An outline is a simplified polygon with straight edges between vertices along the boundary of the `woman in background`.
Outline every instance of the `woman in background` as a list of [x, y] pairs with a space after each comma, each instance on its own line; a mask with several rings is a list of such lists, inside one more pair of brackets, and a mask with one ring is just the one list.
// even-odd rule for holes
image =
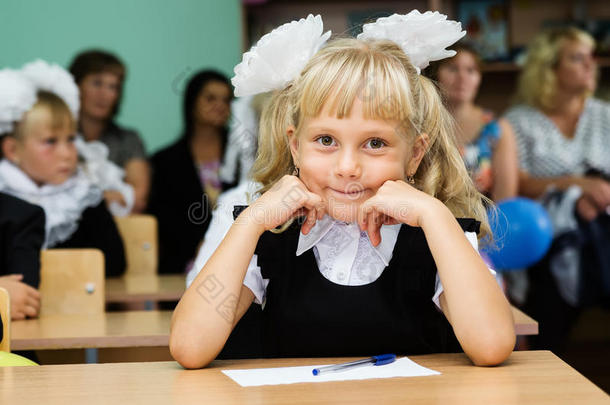
[[184, 129], [180, 138], [174, 143], [156, 153], [151, 160], [153, 170], [148, 212], [156, 216], [159, 224], [159, 273], [183, 273], [189, 269], [200, 245], [211, 218], [211, 211], [223, 187], [219, 175], [219, 171], [227, 141], [227, 124], [230, 114], [230, 104], [232, 97], [232, 88], [227, 78], [220, 73], [210, 70], [205, 70], [197, 73], [191, 78], [187, 86], [183, 102], [183, 115]]
[[[97, 50], [92, 50], [79, 53], [73, 61], [69, 69], [79, 87], [81, 106], [78, 127], [86, 141], [101, 141], [109, 148], [109, 160], [115, 163], [125, 171], [125, 181], [134, 187], [135, 199], [132, 211], [135, 213], [142, 212], [146, 207], [150, 184], [150, 172], [145, 149], [140, 137], [136, 131], [119, 126], [114, 120], [119, 110], [126, 73], [126, 67], [114, 54]], [[120, 201], [122, 197], [119, 193], [114, 193], [114, 198]], [[107, 192], [106, 199], [110, 199]]]
[[570, 27], [549, 30], [538, 35], [530, 44], [525, 65], [520, 75], [517, 99], [519, 103], [505, 115], [515, 130], [520, 160], [520, 193], [528, 197], [541, 199], [549, 212], [554, 226], [554, 240], [548, 255], [528, 272], [529, 288], [525, 304], [526, 312], [540, 322], [540, 334], [532, 339], [533, 347], [562, 351], [566, 338], [580, 311], [585, 306], [610, 301], [610, 259], [607, 247], [610, 242], [610, 218], [607, 214], [610, 203], [610, 184], [607, 177], [610, 171], [610, 104], [591, 97], [597, 86], [597, 66], [593, 55], [595, 43], [590, 35], [576, 28]]
[[458, 53], [454, 57], [437, 62], [429, 67], [429, 76], [436, 80], [444, 97], [447, 108], [452, 114], [456, 122], [458, 130], [456, 136], [462, 156], [478, 190], [496, 202], [516, 195], [518, 186], [518, 158], [513, 130], [505, 119], [498, 119], [493, 112], [474, 103], [481, 83], [481, 59], [474, 49], [464, 44], [459, 44], [452, 48]]

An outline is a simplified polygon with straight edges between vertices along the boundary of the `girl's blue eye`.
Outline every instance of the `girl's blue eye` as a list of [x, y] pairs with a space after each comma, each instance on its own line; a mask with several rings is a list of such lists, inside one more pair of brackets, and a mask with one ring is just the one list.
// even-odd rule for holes
[[367, 144], [367, 147], [371, 149], [379, 149], [385, 146], [386, 146], [386, 144], [383, 140], [376, 138], [369, 140]]
[[324, 146], [332, 146], [333, 142], [333, 138], [331, 136], [325, 135], [326, 136], [321, 136], [315, 140]]
[[53, 145], [57, 142], [57, 139], [55, 138], [49, 138], [44, 141], [46, 144]]

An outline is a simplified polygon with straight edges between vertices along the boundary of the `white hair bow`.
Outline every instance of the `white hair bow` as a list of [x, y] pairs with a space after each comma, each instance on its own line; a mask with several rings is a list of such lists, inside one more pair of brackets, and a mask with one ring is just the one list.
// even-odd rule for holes
[[247, 52], [243, 56], [242, 62], [234, 68], [235, 75], [231, 81], [235, 88], [235, 95], [239, 97], [256, 94], [286, 87], [302, 70], [309, 60], [328, 39], [331, 34], [330, 30], [322, 35], [323, 25], [320, 15], [314, 16], [310, 14], [307, 18], [284, 24], [265, 35]]
[[418, 10], [414, 10], [405, 15], [394, 14], [388, 17], [379, 18], [375, 23], [365, 24], [362, 33], [357, 36], [358, 39], [386, 39], [397, 43], [409, 58], [419, 73], [423, 69], [428, 66], [431, 61], [435, 61], [454, 56], [456, 52], [444, 49], [456, 42], [465, 35], [467, 31], [462, 31], [461, 23], [455, 21], [447, 20], [447, 16], [437, 12], [428, 11], [422, 14]]
[[37, 92], [42, 90], [54, 93], [66, 103], [74, 117], [78, 117], [79, 105], [79, 90], [71, 74], [58, 65], [48, 63], [42, 60], [37, 60], [23, 66], [21, 70], [5, 69], [0, 70], [0, 134], [11, 132], [15, 122], [20, 121], [25, 113], [31, 109], [37, 100]]
[[[235, 95], [239, 97], [285, 88], [290, 82], [296, 79], [312, 56], [321, 48], [331, 35], [330, 31], [323, 34], [323, 24], [320, 15], [314, 16], [310, 14], [307, 18], [285, 24], [265, 35], [247, 52], [243, 56], [242, 62], [235, 67], [232, 82], [235, 88]], [[357, 39], [386, 39], [396, 42], [409, 57], [419, 73], [429, 62], [452, 56], [456, 53], [445, 49], [466, 34], [459, 22], [447, 20], [447, 16], [439, 13], [428, 11], [422, 14], [416, 9], [405, 15], [395, 14], [389, 17], [379, 18], [375, 23], [365, 24], [362, 33], [358, 35]]]

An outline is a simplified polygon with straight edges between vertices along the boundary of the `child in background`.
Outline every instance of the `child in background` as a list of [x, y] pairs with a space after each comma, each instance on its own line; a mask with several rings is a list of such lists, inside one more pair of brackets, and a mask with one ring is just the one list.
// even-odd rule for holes
[[125, 260], [123, 244], [114, 221], [105, 204], [103, 190], [89, 178], [79, 166], [75, 138], [75, 114], [78, 109], [78, 90], [70, 75], [59, 66], [38, 61], [25, 66], [21, 71], [0, 70], [0, 87], [3, 91], [0, 101], [0, 133], [6, 134], [2, 140], [3, 158], [0, 162], [0, 191], [42, 207], [46, 216], [45, 248], [98, 248], [105, 254], [106, 276], [118, 276], [125, 271]]
[[233, 80], [237, 96], [276, 90], [261, 119], [259, 150], [252, 177], [261, 184], [258, 197], [239, 214], [222, 241], [180, 300], [172, 319], [170, 350], [175, 359], [187, 368], [204, 367], [217, 356], [235, 325], [253, 302], [263, 305], [263, 353], [268, 357], [369, 356], [374, 353], [420, 354], [463, 350], [477, 366], [503, 363], [514, 347], [515, 333], [509, 304], [477, 251], [477, 230], [485, 238], [490, 232], [481, 194], [476, 191], [456, 147], [450, 117], [432, 83], [418, 74], [430, 61], [453, 55], [443, 49], [464, 35], [459, 24], [438, 13], [414, 11], [406, 15], [394, 15], [366, 25], [358, 39], [337, 39], [323, 46], [331, 33], [322, 34], [322, 19], [313, 16], [284, 25], [264, 37], [243, 59]]

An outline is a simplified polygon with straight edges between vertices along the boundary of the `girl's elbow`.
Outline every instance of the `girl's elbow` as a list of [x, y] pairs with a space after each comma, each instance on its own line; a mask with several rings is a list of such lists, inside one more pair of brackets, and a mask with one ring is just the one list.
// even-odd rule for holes
[[181, 338], [172, 332], [170, 335], [169, 347], [172, 357], [182, 366], [187, 369], [198, 369], [207, 366], [214, 358], [209, 359], [195, 347], [187, 342], [186, 340]]
[[513, 330], [513, 333], [507, 333], [487, 338], [477, 346], [476, 353], [474, 353], [470, 356], [474, 364], [478, 366], [496, 366], [502, 364], [510, 355], [515, 347], [516, 337]]

